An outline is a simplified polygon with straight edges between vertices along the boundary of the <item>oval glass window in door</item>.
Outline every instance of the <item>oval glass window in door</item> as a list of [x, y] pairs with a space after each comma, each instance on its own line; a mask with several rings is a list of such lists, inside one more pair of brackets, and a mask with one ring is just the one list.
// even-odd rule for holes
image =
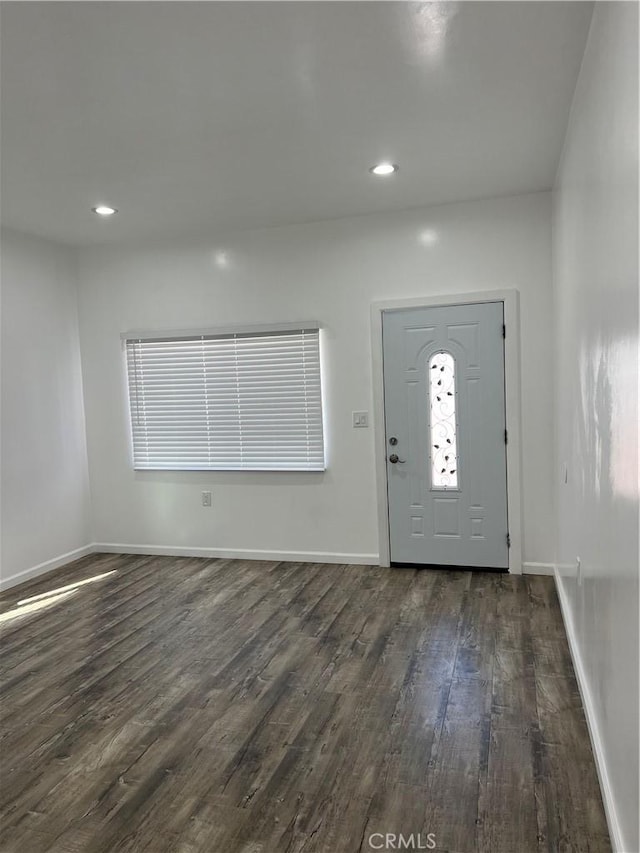
[[431, 483], [433, 489], [456, 489], [458, 485], [458, 462], [457, 445], [455, 360], [451, 354], [445, 351], [441, 351], [434, 354], [429, 360], [428, 367], [430, 418], [431, 462]]

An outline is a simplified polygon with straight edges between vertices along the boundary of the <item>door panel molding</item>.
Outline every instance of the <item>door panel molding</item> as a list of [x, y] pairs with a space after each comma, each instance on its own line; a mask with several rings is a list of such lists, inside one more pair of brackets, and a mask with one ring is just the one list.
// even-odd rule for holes
[[376, 486], [378, 515], [379, 562], [380, 566], [390, 566], [387, 468], [386, 459], [387, 452], [385, 435], [382, 320], [383, 313], [414, 308], [424, 308], [495, 302], [503, 302], [506, 331], [505, 346], [505, 405], [506, 423], [509, 439], [506, 449], [507, 467], [507, 499], [510, 541], [509, 560], [509, 573], [522, 574], [521, 423], [519, 293], [516, 289], [498, 290], [381, 301], [371, 304], [371, 333], [373, 389], [373, 424], [374, 433]]

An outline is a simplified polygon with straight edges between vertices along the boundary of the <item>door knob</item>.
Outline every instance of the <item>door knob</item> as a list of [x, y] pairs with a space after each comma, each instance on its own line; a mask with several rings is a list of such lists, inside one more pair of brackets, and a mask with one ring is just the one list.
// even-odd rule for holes
[[394, 453], [388, 457], [390, 463], [394, 464], [401, 463], [399, 464], [404, 464], [406, 460], [403, 460], [399, 459], [398, 455]]

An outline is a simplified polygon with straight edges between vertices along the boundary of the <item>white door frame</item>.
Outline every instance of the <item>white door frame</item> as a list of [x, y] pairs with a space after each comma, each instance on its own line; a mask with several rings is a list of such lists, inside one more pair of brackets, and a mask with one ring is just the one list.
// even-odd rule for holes
[[505, 402], [508, 442], [506, 447], [507, 465], [507, 500], [510, 541], [509, 558], [509, 573], [522, 574], [522, 513], [521, 490], [521, 416], [520, 371], [519, 294], [516, 289], [509, 289], [376, 302], [371, 305], [371, 329], [373, 384], [373, 419], [378, 517], [379, 565], [385, 567], [390, 565], [390, 546], [385, 427], [382, 334], [382, 313], [413, 308], [438, 307], [489, 302], [503, 302], [506, 331], [505, 346]]

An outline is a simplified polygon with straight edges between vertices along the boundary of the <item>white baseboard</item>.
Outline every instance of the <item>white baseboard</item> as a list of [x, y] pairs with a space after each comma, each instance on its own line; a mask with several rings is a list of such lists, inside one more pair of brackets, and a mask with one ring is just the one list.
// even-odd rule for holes
[[585, 668], [583, 663], [567, 595], [564, 588], [564, 582], [556, 567], [554, 572], [555, 582], [575, 673], [580, 692], [596, 765], [611, 842], [614, 853], [631, 853], [630, 849], [625, 846], [606, 763], [603, 743], [599, 730], [593, 701]]
[[93, 545], [86, 545], [49, 560], [0, 580], [0, 590], [2, 591], [33, 578], [47, 573], [66, 564], [92, 553], [95, 549]]
[[[1, 580], [0, 591], [4, 590], [30, 579], [46, 573], [91, 553], [98, 552], [148, 555], [235, 559], [323, 563], [341, 563], [357, 565], [379, 565], [379, 556], [374, 554], [303, 551], [298, 552], [292, 551], [255, 550], [238, 548], [230, 549], [203, 547], [142, 545], [118, 543], [92, 543]], [[554, 564], [546, 563], [526, 562], [522, 564], [522, 573], [537, 575], [554, 575]]]
[[554, 576], [555, 572], [555, 565], [552, 563], [530, 562], [523, 562], [522, 567], [522, 573], [533, 575]]
[[362, 565], [378, 565], [378, 554], [371, 554], [322, 552], [304, 551], [303, 552], [239, 549], [228, 549], [203, 547], [139, 545], [116, 543], [93, 543], [92, 550], [98, 552], [168, 556], [257, 560], [321, 563], [340, 563]]
[[360, 565], [378, 565], [378, 554], [370, 554], [322, 552], [263, 551], [244, 549], [228, 549], [197, 547], [182, 547], [122, 544], [118, 543], [92, 543], [59, 556], [0, 580], [0, 592], [38, 576], [46, 574], [66, 564], [92, 553], [99, 552], [148, 555], [212, 558], [324, 563], [340, 563]]

